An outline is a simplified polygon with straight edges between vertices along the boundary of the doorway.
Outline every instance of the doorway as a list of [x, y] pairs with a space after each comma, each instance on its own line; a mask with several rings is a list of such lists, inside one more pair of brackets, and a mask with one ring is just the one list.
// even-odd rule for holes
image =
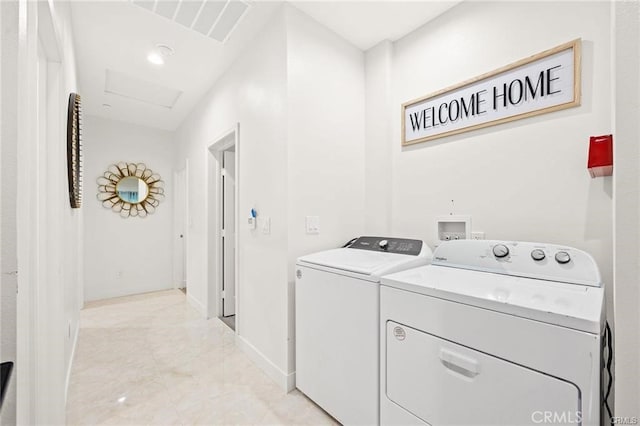
[[188, 192], [188, 162], [186, 162], [183, 168], [174, 172], [175, 203], [174, 204], [174, 258], [173, 276], [174, 288], [178, 289], [186, 294], [187, 290], [187, 269], [186, 264], [187, 254], [187, 244]]
[[222, 183], [222, 194], [221, 198], [222, 206], [222, 225], [221, 229], [222, 237], [222, 317], [226, 318], [235, 316], [235, 209], [235, 145], [222, 152], [222, 171], [221, 175]]
[[209, 218], [209, 254], [208, 317], [219, 317], [224, 323], [237, 332], [238, 300], [238, 243], [237, 233], [238, 195], [239, 191], [238, 182], [238, 126], [235, 126], [212, 143], [209, 148], [209, 184], [208, 205], [210, 213]]

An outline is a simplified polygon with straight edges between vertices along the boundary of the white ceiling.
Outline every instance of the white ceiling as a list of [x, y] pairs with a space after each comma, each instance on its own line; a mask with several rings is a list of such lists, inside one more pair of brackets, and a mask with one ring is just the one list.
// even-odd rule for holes
[[[266, 2], [254, 3], [224, 44], [151, 12], [128, 1], [73, 1], [72, 6], [72, 18], [78, 68], [78, 79], [85, 113], [167, 130], [175, 130], [197, 103], [265, 24], [277, 7], [278, 3]], [[107, 70], [128, 76], [131, 81], [146, 81], [149, 87], [155, 86], [182, 92], [172, 108], [154, 105], [136, 100], [136, 96], [126, 97], [104, 92]], [[167, 59], [164, 66], [156, 66], [147, 61], [147, 54], [158, 44], [164, 44], [173, 48], [175, 53]], [[103, 107], [103, 103], [110, 104], [110, 108]]]
[[296, 7], [362, 50], [366, 50], [385, 40], [396, 41], [461, 2], [463, 0], [446, 1], [442, 0], [386, 1], [373, 0], [347, 1], [322, 1], [290, 0]]
[[[80, 91], [83, 97], [83, 108], [85, 113], [167, 130], [175, 130], [197, 103], [261, 29], [280, 5], [281, 1], [253, 1], [248, 11], [224, 44], [149, 11], [128, 1], [72, 1], [72, 14]], [[296, 7], [364, 51], [383, 40], [397, 40], [460, 2], [456, 1], [310, 1], [288, 0]], [[154, 105], [136, 99], [138, 95], [125, 96], [104, 92], [107, 72], [111, 75], [119, 75], [127, 83], [122, 87], [131, 87], [134, 82], [144, 83], [148, 92], [155, 88], [166, 94], [181, 92], [172, 107]], [[158, 44], [166, 44], [176, 51], [162, 67], [147, 62], [146, 56]]]

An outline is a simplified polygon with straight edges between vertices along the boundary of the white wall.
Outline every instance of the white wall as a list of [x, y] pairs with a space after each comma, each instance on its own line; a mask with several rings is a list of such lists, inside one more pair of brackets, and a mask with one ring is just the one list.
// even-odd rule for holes
[[[289, 262], [289, 279], [294, 280], [294, 266], [296, 257], [330, 247], [341, 246], [347, 241], [361, 233], [363, 229], [364, 191], [364, 53], [298, 10], [286, 7], [287, 29], [287, 132], [289, 233], [288, 238]], [[316, 235], [305, 234], [305, 217], [309, 215], [320, 217], [320, 233]]]
[[[252, 45], [214, 86], [177, 132], [177, 169], [183, 168], [185, 157], [189, 162], [189, 210], [187, 288], [196, 305], [204, 305], [207, 298], [207, 214], [204, 207], [207, 197], [207, 147], [235, 124], [239, 123], [238, 177], [240, 226], [239, 230], [238, 327], [241, 346], [284, 388], [292, 388], [294, 367], [293, 278], [295, 258], [305, 253], [338, 246], [361, 232], [364, 203], [364, 66], [362, 53], [295, 9], [283, 5]], [[304, 217], [308, 215], [320, 216], [321, 230], [320, 235], [306, 235]], [[251, 208], [258, 210], [258, 229], [250, 230], [243, 226]], [[261, 223], [268, 216], [271, 221], [271, 234], [262, 233]]]
[[[305, 254], [342, 246], [347, 241], [362, 234], [364, 227], [364, 128], [364, 53], [348, 43], [295, 8], [286, 8], [287, 30], [287, 86], [288, 224], [289, 338], [288, 374], [295, 372], [295, 314], [294, 309], [295, 259]], [[306, 234], [305, 216], [318, 216], [320, 220], [320, 234]]]
[[392, 126], [392, 117], [399, 112], [392, 101], [392, 86], [393, 44], [389, 41], [384, 41], [366, 51], [365, 56], [366, 80], [366, 94], [365, 111], [366, 115], [365, 178], [365, 225], [366, 233], [370, 235], [391, 235], [391, 207], [393, 172], [390, 162], [395, 142]]
[[640, 410], [640, 317], [638, 309], [640, 302], [640, 293], [638, 285], [640, 280], [640, 180], [639, 176], [640, 156], [640, 88], [640, 2], [612, 2], [612, 8], [614, 27], [613, 32], [615, 93], [614, 110], [614, 139], [615, 263], [614, 275], [615, 279], [614, 299], [615, 319], [615, 415], [623, 417], [639, 416]]
[[[86, 116], [84, 122], [84, 149], [85, 217], [84, 221], [85, 237], [84, 245], [85, 253], [85, 300], [94, 300], [172, 288], [172, 282], [173, 184], [173, 133], [93, 116]], [[104, 173], [110, 165], [121, 162], [143, 163], [164, 180], [166, 196], [154, 213], [144, 218], [132, 217], [125, 219], [103, 206], [96, 198], [97, 186], [96, 179]]]
[[[17, 110], [15, 106], [18, 98], [17, 87], [17, 67], [18, 45], [17, 35], [18, 19], [18, 8], [15, 2], [0, 2], [0, 9], [0, 118], [0, 229], [0, 294], [1, 298], [0, 313], [0, 361], [16, 361], [16, 353], [17, 297], [16, 293], [17, 279], [15, 272], [17, 268], [17, 245], [15, 204], [17, 197]], [[7, 392], [0, 416], [0, 424], [16, 424], [16, 381], [14, 375]]]
[[[239, 147], [235, 150], [239, 163], [236, 178], [240, 191], [238, 203], [240, 221], [238, 233], [239, 243], [237, 289], [239, 300], [237, 324], [241, 340], [249, 343], [272, 368], [273, 375], [286, 373], [287, 305], [287, 219], [286, 188], [287, 184], [286, 157], [286, 42], [283, 16], [279, 12], [266, 26], [246, 51], [216, 83], [176, 132], [176, 169], [182, 169], [186, 158], [189, 162], [189, 214], [187, 232], [187, 292], [192, 302], [205, 313], [208, 294], [207, 268], [210, 257], [207, 252], [207, 211], [209, 146], [239, 122]], [[271, 232], [268, 236], [257, 230], [251, 231], [244, 224], [251, 208], [256, 208], [260, 216], [271, 216]]]
[[[591, 180], [586, 168], [589, 135], [609, 134], [612, 130], [610, 115], [611, 95], [609, 4], [604, 2], [564, 3], [508, 2], [464, 2], [394, 44], [391, 77], [393, 110], [388, 117], [392, 124], [392, 198], [378, 200], [379, 204], [389, 203], [392, 207], [392, 231], [394, 235], [421, 238], [433, 247], [435, 241], [436, 217], [452, 213], [472, 215], [472, 229], [485, 232], [487, 238], [552, 242], [575, 246], [589, 252], [596, 258], [607, 286], [610, 303], [612, 282], [612, 181], [610, 177]], [[580, 107], [457, 135], [402, 149], [400, 142], [401, 103], [466, 80], [579, 37], [583, 38], [582, 80], [583, 95]], [[378, 62], [368, 61], [367, 75], [384, 72], [378, 69], [389, 65], [383, 60]], [[381, 157], [366, 167], [383, 170], [390, 163]], [[523, 15], [536, 26], [522, 24]]]
[[[55, 323], [56, 336], [61, 336], [65, 340], [64, 357], [65, 390], [64, 401], [66, 405], [66, 395], [72, 362], [79, 331], [79, 312], [83, 305], [84, 259], [83, 240], [83, 231], [84, 209], [71, 209], [68, 200], [68, 192], [66, 138], [67, 129], [66, 124], [68, 99], [69, 93], [78, 91], [74, 40], [71, 22], [71, 15], [69, 3], [51, 2], [54, 6], [53, 12], [53, 22], [58, 32], [60, 51], [60, 65], [54, 65], [56, 71], [50, 74], [47, 84], [50, 91], [49, 102], [57, 102], [58, 106], [53, 108], [57, 117], [48, 118], [49, 130], [58, 134], [54, 147], [51, 141], [46, 141], [51, 148], [48, 154], [55, 158], [55, 164], [48, 169], [50, 185], [55, 185], [55, 191], [45, 190], [49, 195], [49, 205], [53, 212], [59, 212], [47, 218], [45, 215], [46, 226], [51, 228], [50, 247], [50, 267], [56, 269], [58, 284], [52, 289], [52, 294], [57, 293], [61, 282], [62, 294], [53, 297], [63, 299], [63, 320], [59, 323]], [[55, 407], [61, 417], [66, 415], [66, 407]], [[56, 384], [52, 384], [48, 392], [55, 393], [60, 392]], [[88, 190], [85, 183], [84, 191], [85, 203]], [[57, 197], [52, 194], [67, 194]], [[57, 342], [50, 342], [49, 347]], [[48, 299], [44, 304], [51, 303]]]
[[[16, 365], [8, 400], [2, 411], [2, 424], [63, 424], [65, 420], [66, 385], [78, 328], [78, 317], [81, 304], [82, 258], [82, 212], [69, 208], [66, 172], [66, 116], [68, 93], [76, 90], [75, 62], [68, 5], [63, 3], [38, 3], [19, 1], [2, 4], [2, 282], [3, 294], [16, 291], [16, 278], [20, 290], [11, 309], [5, 310], [3, 295], [2, 321], [3, 327], [2, 358], [7, 359], [6, 352], [13, 352]], [[20, 331], [8, 345], [4, 338], [5, 321]], [[38, 52], [38, 37], [47, 39], [50, 50]]]

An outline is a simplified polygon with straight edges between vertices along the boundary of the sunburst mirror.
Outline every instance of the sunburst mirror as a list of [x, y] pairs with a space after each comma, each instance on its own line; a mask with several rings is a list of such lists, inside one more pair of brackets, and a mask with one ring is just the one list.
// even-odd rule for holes
[[143, 163], [121, 163], [110, 165], [105, 173], [97, 179], [98, 187], [97, 197], [104, 207], [110, 209], [124, 218], [133, 217], [145, 217], [149, 214], [154, 213], [159, 204], [164, 198], [164, 184], [159, 174], [155, 173]]

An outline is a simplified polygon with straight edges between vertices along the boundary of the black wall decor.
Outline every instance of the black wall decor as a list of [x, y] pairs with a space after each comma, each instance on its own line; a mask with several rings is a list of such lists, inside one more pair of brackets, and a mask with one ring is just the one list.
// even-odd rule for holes
[[75, 93], [71, 93], [69, 97], [68, 107], [67, 128], [67, 161], [68, 181], [69, 197], [71, 208], [80, 208], [82, 199], [82, 125], [81, 96]]

